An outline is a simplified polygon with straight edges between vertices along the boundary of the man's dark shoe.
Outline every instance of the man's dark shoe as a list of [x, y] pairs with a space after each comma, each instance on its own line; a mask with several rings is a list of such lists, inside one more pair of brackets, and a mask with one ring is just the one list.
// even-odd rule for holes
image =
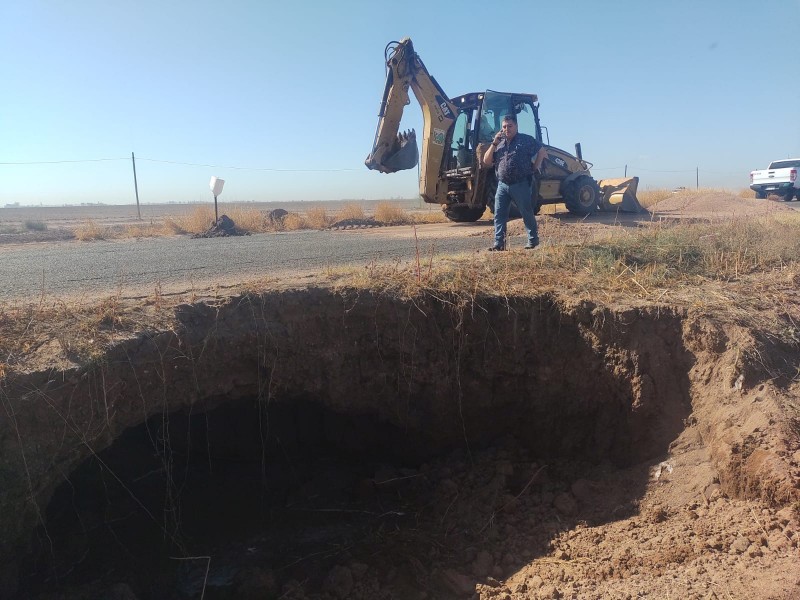
[[530, 250], [534, 249], [539, 246], [539, 241], [534, 241], [536, 242], [528, 242], [524, 247], [525, 250]]
[[505, 251], [505, 247], [499, 246], [493, 246], [489, 248], [488, 251], [492, 252]]

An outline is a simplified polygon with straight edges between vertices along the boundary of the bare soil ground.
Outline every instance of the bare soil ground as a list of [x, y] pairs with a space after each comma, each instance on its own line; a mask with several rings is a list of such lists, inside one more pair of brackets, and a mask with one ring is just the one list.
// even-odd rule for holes
[[[391, 480], [406, 498], [433, 498], [433, 504], [420, 513], [419, 527], [402, 535], [391, 529], [374, 534], [384, 544], [370, 557], [366, 546], [339, 552], [337, 564], [322, 574], [319, 588], [301, 580], [282, 581], [269, 570], [255, 568], [239, 582], [235, 597], [296, 599], [469, 598], [508, 600], [551, 598], [671, 598], [707, 600], [800, 598], [800, 385], [796, 376], [772, 387], [743, 391], [735, 404], [726, 399], [743, 385], [733, 372], [728, 383], [706, 391], [704, 422], [725, 422], [729, 438], [710, 441], [696, 425], [696, 416], [689, 416], [685, 429], [660, 461], [618, 470], [606, 464], [592, 469], [573, 463], [544, 465], [515, 447], [498, 446], [469, 458], [455, 454], [422, 466], [418, 473], [375, 474], [372, 483]], [[682, 192], [658, 203], [645, 215], [602, 215], [584, 220], [559, 212], [539, 217], [543, 242], [556, 238], [567, 244], [593, 242], [677, 220], [718, 223], [737, 217], [755, 217], [794, 212], [791, 203], [744, 199], [722, 192]], [[788, 464], [775, 494], [757, 492], [764, 465], [751, 464], [737, 473], [739, 496], [726, 492], [713, 458], [725, 445], [743, 441], [771, 449]], [[764, 323], [788, 315], [788, 323], [800, 323], [799, 275], [792, 270], [780, 290], [783, 304], [763, 313]], [[457, 225], [447, 223], [423, 226], [442, 235], [477, 235], [492, 238], [488, 223]], [[766, 365], [782, 362], [800, 370], [796, 348], [779, 355], [760, 357]], [[408, 235], [407, 228], [366, 229], [363, 235]], [[511, 244], [521, 247], [524, 233], [520, 221], [510, 225]], [[631, 505], [629, 488], [644, 479], [648, 484], [636, 503]], [[713, 347], [717, 333], [699, 330], [696, 343]], [[721, 295], [720, 289], [694, 290], [694, 299]], [[432, 484], [432, 489], [414, 488], [419, 475]], [[459, 554], [443, 556], [444, 540]], [[59, 364], [59, 345], [52, 344], [53, 362]], [[747, 434], [738, 440], [732, 433], [739, 425]], [[741, 447], [743, 465], [753, 451]]]

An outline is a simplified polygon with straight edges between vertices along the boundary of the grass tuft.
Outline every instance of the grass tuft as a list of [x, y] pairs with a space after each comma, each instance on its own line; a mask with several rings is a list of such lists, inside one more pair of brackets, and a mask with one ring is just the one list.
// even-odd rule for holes
[[332, 224], [333, 220], [328, 216], [327, 211], [324, 207], [315, 207], [308, 210], [305, 221], [308, 228], [321, 230], [326, 228]]
[[398, 225], [409, 224], [413, 221], [402, 208], [394, 204], [387, 202], [381, 202], [376, 205], [375, 210], [375, 220], [378, 222], [389, 225]]
[[31, 231], [43, 231], [47, 230], [47, 225], [45, 222], [36, 220], [25, 220], [24, 225], [25, 229]]
[[336, 216], [337, 221], [341, 220], [352, 219], [362, 220], [366, 218], [364, 211], [362, 206], [354, 203], [349, 203], [342, 207], [338, 212]]
[[283, 226], [284, 230], [289, 231], [294, 231], [308, 228], [305, 218], [301, 215], [297, 213], [289, 212], [283, 220]]
[[110, 232], [108, 228], [98, 225], [94, 220], [90, 220], [78, 226], [75, 230], [75, 236], [78, 240], [85, 241], [103, 240], [110, 237]]

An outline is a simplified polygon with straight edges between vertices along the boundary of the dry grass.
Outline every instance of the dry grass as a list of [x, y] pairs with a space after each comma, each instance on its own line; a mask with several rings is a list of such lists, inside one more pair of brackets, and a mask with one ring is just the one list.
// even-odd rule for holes
[[335, 221], [349, 219], [365, 219], [366, 217], [362, 206], [355, 203], [349, 203], [337, 212]]
[[74, 232], [76, 239], [83, 241], [91, 241], [108, 239], [111, 234], [109, 228], [98, 225], [94, 220], [90, 220], [78, 226]]
[[409, 216], [412, 222], [416, 224], [423, 224], [444, 223], [448, 222], [448, 219], [440, 209], [430, 210], [423, 212], [419, 211], [410, 213]]
[[43, 231], [47, 230], [47, 225], [45, 222], [36, 220], [26, 220], [23, 224], [26, 230], [33, 231]]
[[188, 215], [169, 218], [165, 220], [168, 229], [178, 233], [198, 234], [207, 231], [214, 221], [214, 211], [212, 206], [202, 205], [193, 209]]
[[[409, 261], [326, 271], [327, 283], [335, 287], [360, 288], [402, 297], [430, 296], [468, 303], [480, 297], [533, 297], [548, 293], [575, 301], [585, 299], [600, 302], [647, 302], [707, 309], [718, 317], [744, 321], [761, 319], [768, 307], [797, 312], [792, 295], [800, 282], [800, 214], [786, 213], [763, 218], [738, 219], [712, 224], [692, 223], [656, 223], [601, 240], [578, 237], [574, 228], [546, 222], [546, 244], [535, 252], [513, 251], [495, 255], [484, 252], [444, 257], [431, 253]], [[197, 300], [193, 289], [191, 298], [169, 297], [158, 285], [147, 301], [122, 299], [119, 294], [94, 302], [81, 302], [71, 306], [46, 296], [29, 303], [0, 303], [0, 370], [7, 371], [43, 352], [52, 358], [54, 340], [68, 360], [92, 360], [103, 356], [106, 345], [147, 328], [170, 326], [174, 304]], [[242, 292], [257, 293], [269, 288], [268, 282], [240, 287]], [[291, 228], [293, 219], [301, 226], [304, 218], [291, 212], [286, 218]]]
[[308, 210], [305, 221], [308, 228], [321, 230], [326, 228], [334, 222], [332, 218], [328, 215], [327, 210], [323, 207], [315, 207]]
[[283, 220], [283, 226], [284, 230], [288, 231], [292, 231], [304, 229], [308, 228], [305, 218], [301, 215], [297, 213], [288, 213]]
[[725, 298], [728, 303], [753, 300], [753, 279], [768, 281], [774, 275], [782, 282], [800, 271], [800, 214], [759, 219], [742, 219], [714, 224], [654, 224], [635, 233], [593, 242], [559, 240], [556, 231], [545, 237], [550, 242], [535, 253], [510, 252], [495, 256], [471, 256], [467, 260], [432, 260], [429, 267], [414, 265], [406, 267], [376, 265], [370, 269], [355, 271], [339, 278], [342, 283], [410, 296], [422, 293], [444, 293], [500, 296], [537, 295], [549, 290], [570, 289], [570, 294], [608, 300], [613, 296], [654, 300], [675, 299], [678, 292], [696, 303], [709, 302], [704, 284], [748, 284], [737, 292], [742, 298]]
[[387, 202], [381, 202], [376, 205], [374, 213], [374, 217], [377, 222], [389, 225], [402, 225], [411, 223], [412, 219], [407, 212], [397, 205]]
[[262, 211], [251, 208], [230, 208], [232, 209], [224, 211], [234, 222], [238, 229], [251, 233], [262, 233], [274, 229], [268, 222], [266, 214]]

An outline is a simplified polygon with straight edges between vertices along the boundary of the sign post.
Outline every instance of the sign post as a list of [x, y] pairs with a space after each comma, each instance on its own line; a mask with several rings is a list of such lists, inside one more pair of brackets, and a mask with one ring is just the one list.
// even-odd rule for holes
[[211, 190], [214, 197], [215, 213], [215, 225], [218, 221], [218, 217], [217, 198], [222, 192], [225, 180], [217, 178], [216, 176], [212, 176], [209, 184]]

